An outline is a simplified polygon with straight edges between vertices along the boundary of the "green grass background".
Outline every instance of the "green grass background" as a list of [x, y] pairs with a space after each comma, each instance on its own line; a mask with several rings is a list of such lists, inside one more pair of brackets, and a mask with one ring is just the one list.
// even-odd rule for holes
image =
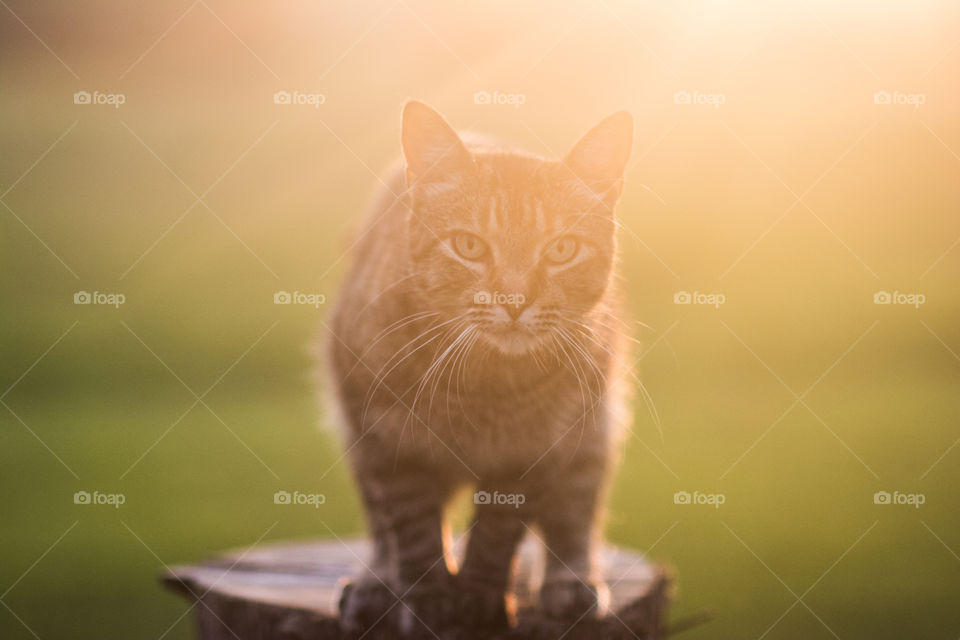
[[[960, 248], [950, 249], [960, 232], [957, 26], [960, 13], [951, 3], [839, 4], [544, 2], [331, 2], [8, 2], [0, 11], [0, 394], [0, 636], [7, 638], [187, 638], [191, 632], [184, 602], [158, 587], [158, 570], [251, 542], [361, 534], [362, 516], [336, 437], [324, 425], [309, 351], [328, 309], [273, 305], [274, 290], [318, 292], [335, 301], [348, 237], [377, 185], [375, 175], [398, 154], [399, 106], [409, 97], [424, 98], [460, 127], [494, 132], [548, 155], [560, 154], [599, 117], [625, 107], [636, 119], [635, 151], [620, 211], [623, 285], [643, 357], [637, 367], [662, 419], [662, 436], [640, 401], [611, 496], [609, 540], [672, 565], [678, 578], [676, 617], [712, 610], [716, 620], [687, 634], [696, 638], [955, 638], [960, 635], [960, 531], [957, 513], [960, 359]], [[322, 492], [328, 499], [319, 510], [273, 505], [277, 489]], [[927, 300], [920, 308], [873, 305], [875, 290], [921, 292]], [[293, 89], [327, 96], [321, 108], [274, 105], [273, 92]], [[76, 290], [124, 293], [121, 309], [72, 304]], [[73, 105], [78, 90], [125, 93], [122, 108]], [[724, 293], [722, 308], [673, 305], [677, 290]], [[122, 508], [73, 505], [77, 490], [124, 493]], [[874, 505], [877, 490], [925, 494], [922, 508]], [[925, 94], [922, 108], [872, 103], [879, 89]], [[474, 105], [474, 91], [525, 94], [521, 108]], [[725, 494], [721, 508], [674, 505], [680, 490]], [[679, 90], [725, 94], [721, 109], [672, 102]], [[188, 407], [225, 373], [200, 406]]]

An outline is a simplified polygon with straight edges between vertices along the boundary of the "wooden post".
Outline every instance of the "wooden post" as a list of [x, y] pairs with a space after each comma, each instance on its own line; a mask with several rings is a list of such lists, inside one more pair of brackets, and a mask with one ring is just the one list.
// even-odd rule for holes
[[[244, 551], [229, 552], [201, 564], [173, 568], [162, 576], [164, 584], [193, 601], [199, 640], [340, 640], [349, 637], [340, 630], [337, 615], [337, 601], [343, 580], [358, 573], [370, 551], [367, 542], [354, 540], [347, 542], [312, 542], [269, 544]], [[518, 586], [518, 626], [502, 635], [502, 639], [572, 640], [625, 639], [653, 640], [662, 636], [670, 594], [670, 580], [664, 568], [653, 565], [637, 554], [609, 547], [604, 553], [606, 579], [611, 587], [611, 614], [601, 620], [584, 620], [571, 629], [570, 625], [539, 616], [531, 604], [531, 594]], [[518, 552], [517, 585], [525, 585], [544, 553], [529, 539]], [[388, 629], [375, 629], [364, 638], [374, 640], [397, 637]], [[456, 636], [458, 640], [486, 637], [464, 631]]]

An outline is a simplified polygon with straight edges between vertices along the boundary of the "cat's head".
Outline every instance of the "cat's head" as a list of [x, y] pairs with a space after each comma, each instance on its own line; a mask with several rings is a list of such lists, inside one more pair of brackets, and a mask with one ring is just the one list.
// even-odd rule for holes
[[559, 333], [570, 331], [602, 300], [611, 283], [615, 251], [615, 206], [620, 195], [632, 140], [632, 117], [624, 111], [607, 117], [582, 137], [562, 160], [549, 160], [489, 144], [466, 144], [438, 113], [420, 102], [409, 102], [403, 111], [402, 142], [411, 207], [408, 227], [411, 264], [417, 285], [431, 309], [458, 326], [474, 326], [477, 334], [503, 354], [519, 354], [548, 343]]

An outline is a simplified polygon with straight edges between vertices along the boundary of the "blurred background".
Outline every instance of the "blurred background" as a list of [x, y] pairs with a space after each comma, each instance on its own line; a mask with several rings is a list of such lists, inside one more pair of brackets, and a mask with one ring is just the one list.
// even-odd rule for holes
[[[325, 429], [310, 352], [345, 268], [344, 250], [382, 171], [399, 153], [399, 112], [405, 99], [422, 98], [460, 128], [496, 133], [547, 156], [560, 155], [600, 117], [623, 108], [638, 124], [620, 215], [623, 280], [640, 373], [662, 425], [640, 401], [610, 502], [609, 540], [673, 566], [678, 577], [675, 616], [712, 611], [717, 617], [687, 638], [955, 638], [960, 635], [960, 520], [957, 491], [960, 474], [960, 215], [960, 6], [953, 2], [628, 2], [621, 0], [430, 2], [422, 0], [237, 2], [194, 0], [151, 2], [1, 0], [0, 5], [0, 347], [0, 636], [7, 638], [189, 638], [188, 604], [162, 590], [155, 578], [162, 567], [259, 541], [361, 535], [364, 522], [336, 436]], [[322, 507], [273, 504], [277, 490], [324, 494]], [[325, 305], [273, 304], [277, 291], [323, 295]], [[75, 503], [76, 492], [123, 497], [120, 505]]]

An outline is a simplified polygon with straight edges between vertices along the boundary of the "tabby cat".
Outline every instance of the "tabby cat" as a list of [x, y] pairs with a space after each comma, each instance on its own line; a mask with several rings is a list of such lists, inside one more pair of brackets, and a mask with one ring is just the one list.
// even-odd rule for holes
[[[538, 602], [544, 614], [564, 621], [604, 614], [607, 596], [597, 564], [600, 512], [622, 422], [623, 394], [618, 384], [623, 360], [614, 280], [616, 252], [614, 207], [619, 198], [632, 140], [632, 118], [624, 111], [608, 117], [583, 136], [563, 160], [547, 160], [488, 139], [462, 137], [432, 108], [416, 101], [405, 104], [402, 119], [402, 161], [386, 176], [361, 235], [352, 248], [353, 261], [332, 316], [327, 346], [336, 407], [343, 418], [349, 456], [369, 522], [374, 551], [367, 570], [344, 588], [340, 603], [342, 626], [360, 632], [383, 620], [402, 633], [439, 632], [455, 626], [496, 629], [512, 624], [511, 569], [516, 547], [530, 530], [548, 547]], [[465, 485], [476, 489], [474, 516], [461, 566], [452, 559], [443, 515], [452, 497]]]

